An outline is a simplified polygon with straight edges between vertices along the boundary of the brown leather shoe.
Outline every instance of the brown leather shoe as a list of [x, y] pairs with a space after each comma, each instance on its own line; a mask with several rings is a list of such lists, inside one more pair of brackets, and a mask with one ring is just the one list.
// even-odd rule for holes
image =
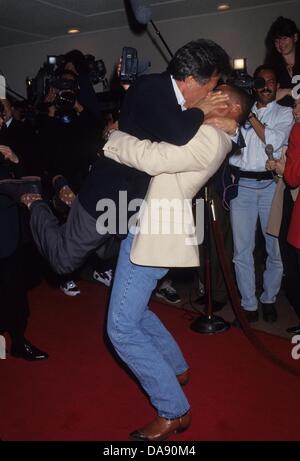
[[190, 425], [191, 421], [191, 412], [189, 411], [181, 417], [171, 420], [158, 416], [150, 423], [144, 427], [135, 431], [129, 434], [132, 440], [143, 441], [162, 441], [167, 439], [171, 435], [185, 431]]
[[189, 369], [186, 370], [186, 371], [176, 376], [178, 381], [182, 386], [187, 384], [189, 382], [190, 376]]

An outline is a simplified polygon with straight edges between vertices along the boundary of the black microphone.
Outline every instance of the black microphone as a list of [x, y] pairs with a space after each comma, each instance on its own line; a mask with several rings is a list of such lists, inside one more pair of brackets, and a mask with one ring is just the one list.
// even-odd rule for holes
[[265, 147], [265, 152], [269, 160], [274, 160], [273, 153], [274, 153], [274, 149], [272, 145], [271, 144], [267, 144]]
[[135, 17], [137, 21], [141, 24], [145, 25], [151, 20], [152, 14], [151, 8], [147, 1], [141, 0], [130, 0], [131, 7], [133, 11]]

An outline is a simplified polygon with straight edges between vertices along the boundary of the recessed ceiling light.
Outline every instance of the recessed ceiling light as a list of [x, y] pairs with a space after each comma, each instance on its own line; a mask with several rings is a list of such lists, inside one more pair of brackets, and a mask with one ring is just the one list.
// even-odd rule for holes
[[72, 28], [68, 30], [67, 33], [70, 34], [75, 34], [80, 32], [80, 30], [75, 28]]
[[218, 5], [217, 8], [218, 11], [224, 11], [230, 9], [230, 5], [227, 3], [222, 3]]

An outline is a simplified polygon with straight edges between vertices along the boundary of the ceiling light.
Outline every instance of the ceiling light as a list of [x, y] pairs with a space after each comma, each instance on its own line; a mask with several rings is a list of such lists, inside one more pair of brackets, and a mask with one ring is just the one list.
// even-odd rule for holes
[[217, 8], [218, 11], [224, 11], [230, 9], [230, 5], [227, 3], [222, 3], [218, 5]]
[[68, 30], [67, 33], [70, 34], [75, 34], [80, 32], [80, 30], [75, 28], [72, 28]]

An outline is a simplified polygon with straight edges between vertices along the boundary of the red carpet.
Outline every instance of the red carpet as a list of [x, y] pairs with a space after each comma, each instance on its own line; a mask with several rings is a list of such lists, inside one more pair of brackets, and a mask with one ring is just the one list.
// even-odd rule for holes
[[[51, 354], [48, 361], [33, 363], [9, 357], [0, 361], [1, 378], [0, 385], [0, 439], [8, 441], [29, 440], [93, 440], [102, 441], [127, 440], [128, 433], [149, 421], [156, 414], [137, 384], [113, 357], [103, 338], [103, 329], [106, 312], [107, 291], [105, 287], [81, 282], [82, 295], [76, 298], [68, 298], [59, 291], [44, 285], [33, 290], [30, 295], [31, 303], [31, 315], [27, 337], [36, 345]], [[190, 321], [183, 312], [167, 305], [153, 303], [154, 310], [174, 334], [180, 344], [191, 367], [192, 379], [185, 389], [193, 409], [193, 424], [187, 432], [173, 437], [173, 440], [199, 441], [222, 440], [299, 440], [300, 414], [300, 379], [278, 368], [261, 357], [249, 343], [241, 331], [232, 328], [227, 332], [219, 335], [207, 336], [192, 332], [189, 327]], [[281, 338], [260, 334], [266, 345], [283, 359], [298, 367], [300, 362], [291, 359], [292, 344]]]

